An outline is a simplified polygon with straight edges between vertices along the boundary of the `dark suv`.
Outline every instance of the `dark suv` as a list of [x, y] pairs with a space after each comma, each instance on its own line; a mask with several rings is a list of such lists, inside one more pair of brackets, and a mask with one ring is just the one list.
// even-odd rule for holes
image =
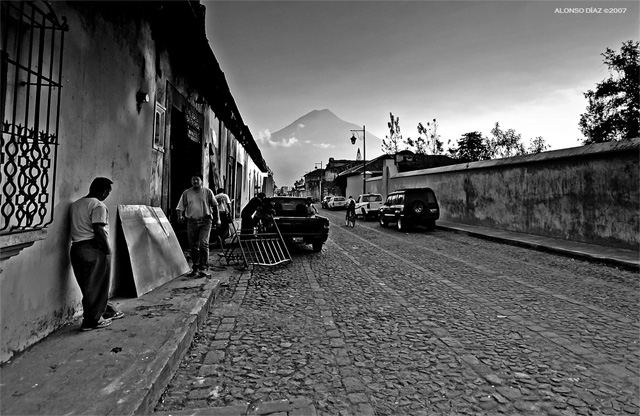
[[432, 189], [428, 188], [414, 188], [394, 191], [388, 195], [386, 201], [380, 208], [379, 222], [381, 226], [385, 227], [390, 223], [396, 223], [397, 229], [403, 231], [408, 230], [414, 225], [425, 225], [429, 230], [433, 230], [437, 219], [439, 219], [440, 211], [436, 196]]

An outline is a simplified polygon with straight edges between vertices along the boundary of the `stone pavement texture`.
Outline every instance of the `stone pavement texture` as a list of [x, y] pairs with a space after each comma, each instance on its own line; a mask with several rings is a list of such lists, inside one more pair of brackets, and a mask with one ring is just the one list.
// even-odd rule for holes
[[[428, 249], [443, 259], [423, 261], [424, 254], [397, 242], [403, 238], [416, 239], [421, 236], [398, 233], [396, 246], [377, 247], [361, 222], [350, 232], [334, 223], [330, 240], [321, 253], [299, 253], [289, 267], [240, 272], [230, 266], [212, 273], [213, 279], [181, 277], [137, 299], [126, 299], [119, 304], [127, 316], [102, 330], [80, 333], [79, 321], [56, 332], [1, 367], [0, 414], [119, 414], [234, 415], [267, 414], [271, 415], [514, 414], [574, 415], [639, 413], [638, 374], [639, 361], [637, 314], [630, 316], [625, 304], [634, 291], [625, 290], [614, 268], [603, 272], [606, 287], [622, 302], [610, 305], [592, 276], [581, 276], [582, 270], [564, 272], [572, 279], [559, 285], [558, 277], [543, 267], [506, 276], [499, 272], [501, 264], [455, 253], [454, 247], [469, 244], [447, 236]], [[586, 281], [594, 292], [578, 291], [570, 282], [576, 277]], [[478, 242], [470, 248], [475, 253], [486, 249]], [[460, 228], [459, 232], [480, 233], [484, 230]], [[573, 308], [570, 316], [562, 315], [567, 303]], [[473, 291], [465, 284], [471, 279], [478, 283]], [[533, 273], [542, 283], [529, 281]], [[510, 238], [505, 234], [490, 239]], [[387, 279], [392, 268], [394, 280]]]
[[[309, 399], [314, 408], [296, 409], [297, 414], [345, 415], [617, 415], [640, 414], [640, 351], [638, 347], [638, 273], [483, 241], [440, 231], [432, 233], [403, 233], [360, 222], [354, 229], [339, 226], [342, 217], [333, 214], [330, 239], [321, 253], [293, 252], [295, 262], [282, 269], [257, 269], [234, 277], [215, 304], [155, 410], [157, 414], [256, 414], [272, 414], [267, 406], [280, 401]], [[276, 415], [294, 414], [288, 408]], [[244, 409], [248, 401], [253, 409]]]

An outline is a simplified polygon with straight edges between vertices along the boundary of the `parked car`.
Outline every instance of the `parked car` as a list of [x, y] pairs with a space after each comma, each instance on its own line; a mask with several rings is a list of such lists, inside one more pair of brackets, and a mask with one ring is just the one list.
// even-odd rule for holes
[[333, 197], [331, 196], [326, 196], [322, 199], [321, 204], [322, 208], [328, 209], [328, 204], [327, 206], [328, 201]]
[[339, 196], [334, 196], [329, 200], [327, 204], [328, 208], [332, 210], [339, 209], [346, 209], [347, 202], [345, 197]]
[[383, 199], [381, 194], [371, 193], [367, 194], [360, 194], [356, 200], [356, 215], [361, 216], [365, 222], [368, 218], [373, 217], [377, 218], [379, 213], [379, 209], [383, 203]]
[[274, 219], [286, 244], [287, 243], [301, 243], [312, 244], [314, 252], [322, 251], [321, 250], [328, 237], [329, 227], [329, 220], [325, 217], [317, 215], [312, 217], [308, 217], [306, 206], [306, 198], [300, 197], [278, 197], [268, 198], [275, 211]]
[[396, 223], [397, 229], [403, 231], [408, 230], [415, 225], [425, 225], [430, 231], [435, 228], [436, 220], [439, 219], [440, 211], [437, 199], [433, 190], [429, 188], [415, 188], [395, 191], [389, 194], [384, 204], [380, 207], [379, 214], [379, 222], [381, 226], [385, 227], [390, 223]]

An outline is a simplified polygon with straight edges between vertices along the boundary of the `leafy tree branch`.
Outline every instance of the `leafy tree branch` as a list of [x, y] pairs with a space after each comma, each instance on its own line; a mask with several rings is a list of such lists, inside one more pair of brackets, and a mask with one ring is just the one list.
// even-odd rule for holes
[[609, 77], [596, 85], [595, 90], [589, 90], [583, 94], [588, 101], [587, 111], [580, 116], [579, 127], [586, 138], [582, 144], [588, 144], [611, 141], [629, 140], [640, 136], [640, 75], [639, 42], [630, 40], [623, 43], [619, 53], [609, 48], [602, 54], [609, 71]]

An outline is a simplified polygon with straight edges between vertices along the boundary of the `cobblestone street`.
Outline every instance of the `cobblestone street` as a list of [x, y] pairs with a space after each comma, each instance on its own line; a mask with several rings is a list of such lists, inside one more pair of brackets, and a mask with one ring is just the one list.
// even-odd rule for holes
[[640, 327], [639, 323], [640, 285], [638, 273], [443, 231], [402, 233], [360, 220], [354, 229], [342, 226], [344, 212], [321, 211], [332, 220], [329, 240], [320, 253], [312, 253], [310, 245], [292, 249], [293, 263], [273, 269], [260, 268], [236, 274], [213, 304], [208, 317], [155, 410], [161, 413], [176, 410], [265, 403], [286, 399], [309, 405], [319, 415], [429, 415], [438, 414], [611, 415], [640, 414]]

